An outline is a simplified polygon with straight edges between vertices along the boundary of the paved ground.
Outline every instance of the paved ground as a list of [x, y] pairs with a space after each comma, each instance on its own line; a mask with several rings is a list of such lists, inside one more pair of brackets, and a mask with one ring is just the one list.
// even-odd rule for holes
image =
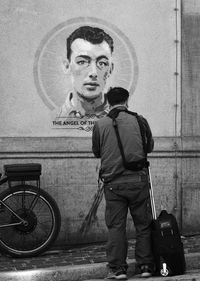
[[[31, 258], [12, 258], [4, 255], [0, 255], [0, 272], [2, 271], [23, 270], [41, 268], [46, 268], [54, 266], [59, 266], [89, 264], [99, 263], [106, 262], [105, 247], [105, 243], [100, 243], [98, 244], [93, 244], [82, 246], [65, 249], [51, 250], [47, 252], [40, 256]], [[200, 236], [196, 236], [192, 237], [183, 238], [182, 240], [184, 244], [184, 249], [186, 254], [191, 253], [195, 253], [200, 252]], [[128, 259], [134, 259], [135, 240], [129, 240], [129, 246]]]
[[[44, 281], [51, 280], [55, 281], [88, 280], [94, 278], [102, 278], [106, 273], [106, 268], [105, 243], [98, 243], [100, 244], [87, 245], [65, 249], [51, 250], [38, 257], [18, 259], [2, 255], [0, 257], [0, 281], [8, 281], [21, 280], [25, 281], [46, 280]], [[189, 237], [183, 237], [182, 239], [186, 256], [186, 261], [188, 266], [188, 270], [197, 270], [191, 274], [193, 274], [193, 279], [188, 279], [187, 275], [182, 276], [181, 279], [171, 279], [174, 280], [182, 280], [186, 281], [191, 280], [200, 280], [200, 234], [199, 236]], [[132, 276], [134, 272], [134, 267], [135, 263], [134, 256], [135, 240], [129, 240], [128, 262], [130, 269], [129, 275]], [[199, 279], [195, 278], [198, 274]], [[20, 273], [20, 278], [18, 273]]]

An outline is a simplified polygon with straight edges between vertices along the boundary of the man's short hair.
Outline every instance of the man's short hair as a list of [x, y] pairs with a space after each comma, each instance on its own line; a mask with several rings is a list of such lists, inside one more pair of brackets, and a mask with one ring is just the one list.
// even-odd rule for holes
[[129, 92], [125, 89], [121, 87], [116, 87], [112, 88], [108, 91], [107, 96], [108, 103], [112, 106], [119, 104], [123, 104], [124, 103], [128, 100], [129, 94]]
[[113, 39], [102, 29], [96, 27], [86, 26], [82, 26], [77, 29], [67, 38], [66, 43], [67, 53], [67, 57], [70, 61], [71, 51], [72, 53], [71, 46], [74, 40], [79, 39], [83, 39], [93, 44], [100, 44], [104, 41], [107, 42], [110, 48], [111, 52], [112, 53], [114, 49]]

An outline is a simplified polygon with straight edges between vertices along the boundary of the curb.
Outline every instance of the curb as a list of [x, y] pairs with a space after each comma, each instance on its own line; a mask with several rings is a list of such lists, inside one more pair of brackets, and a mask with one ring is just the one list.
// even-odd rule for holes
[[[3, 272], [0, 273], [0, 280], [3, 281], [81, 281], [86, 280], [90, 281], [95, 280], [102, 280], [106, 275], [107, 271], [106, 266], [106, 262], [102, 263], [98, 263], [81, 265], [65, 266], [60, 266], [43, 269], [26, 270]], [[200, 280], [200, 253], [192, 253], [188, 254], [185, 254], [186, 263], [188, 272], [184, 275], [171, 277], [156, 277], [148, 278], [149, 281], [157, 280], [158, 281], [162, 280], [163, 281], [195, 281]], [[128, 259], [127, 262], [129, 266], [129, 270], [128, 275], [133, 276], [135, 269], [135, 259]], [[134, 281], [142, 279], [135, 276], [128, 279]]]
[[24, 270], [8, 272], [1, 272], [0, 275], [0, 280], [3, 281], [58, 281], [64, 280], [69, 281], [78, 281], [83, 280], [87, 278], [101, 278], [106, 275], [106, 263], [98, 263], [96, 264], [67, 266], [63, 266], [55, 267], [44, 269]]
[[[97, 278], [103, 278], [107, 275], [106, 262], [102, 263], [87, 264], [83, 265], [63, 266], [54, 267], [43, 269], [25, 270], [2, 272], [0, 274], [0, 281], [80, 281], [88, 279]], [[135, 259], [131, 260], [129, 258], [128, 263], [130, 269], [129, 271], [133, 276], [135, 268]]]
[[[169, 277], [152, 277], [146, 279], [149, 281], [182, 281], [200, 281], [200, 273], [193, 271], [189, 272], [185, 273], [187, 274], [177, 276]], [[145, 279], [138, 276], [136, 276], [129, 278], [128, 281], [140, 281]], [[87, 280], [83, 280], [86, 281], [102, 281], [102, 279], [89, 279]], [[67, 281], [67, 279], [65, 280]]]

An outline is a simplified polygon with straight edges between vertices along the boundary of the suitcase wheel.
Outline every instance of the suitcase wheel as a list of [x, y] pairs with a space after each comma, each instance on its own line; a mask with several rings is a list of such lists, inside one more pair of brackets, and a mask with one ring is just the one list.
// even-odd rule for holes
[[169, 275], [169, 270], [167, 268], [167, 264], [166, 263], [162, 263], [162, 267], [160, 271], [161, 276], [164, 276], [165, 277]]

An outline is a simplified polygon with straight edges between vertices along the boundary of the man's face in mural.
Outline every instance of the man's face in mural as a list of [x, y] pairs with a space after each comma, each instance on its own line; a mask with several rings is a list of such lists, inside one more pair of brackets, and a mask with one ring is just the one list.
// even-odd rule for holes
[[74, 40], [71, 46], [71, 55], [66, 67], [70, 70], [71, 74], [73, 87], [77, 94], [85, 99], [90, 100], [94, 99], [102, 95], [104, 89], [108, 78], [112, 72], [113, 67], [112, 60], [112, 54], [109, 46], [106, 40], [99, 44], [93, 44], [81, 38], [76, 38], [78, 39]]

